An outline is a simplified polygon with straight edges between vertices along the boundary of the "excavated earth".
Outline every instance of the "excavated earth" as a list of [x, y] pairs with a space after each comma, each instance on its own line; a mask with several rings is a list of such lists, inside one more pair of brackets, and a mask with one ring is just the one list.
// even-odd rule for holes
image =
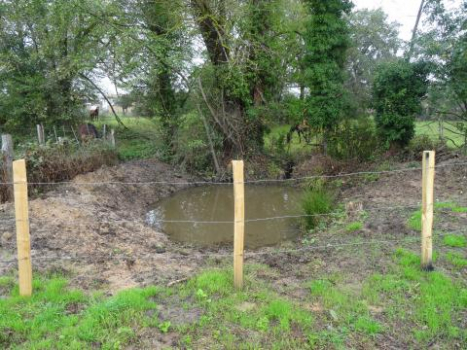
[[[172, 242], [164, 235], [145, 223], [146, 212], [156, 202], [195, 181], [187, 176], [178, 174], [170, 167], [157, 160], [145, 160], [126, 163], [113, 167], [105, 167], [95, 172], [76, 177], [70, 184], [51, 185], [44, 193], [30, 200], [30, 225], [33, 268], [35, 272], [48, 273], [58, 272], [71, 276], [71, 284], [86, 289], [105, 289], [112, 293], [121, 289], [158, 283], [169, 283], [185, 279], [207, 265], [231, 262], [231, 247], [196, 248]], [[389, 243], [365, 253], [355, 254], [357, 247], [346, 252], [330, 246], [316, 250], [271, 254], [279, 249], [290, 250], [303, 248], [304, 240], [283, 243], [280, 247], [261, 248], [251, 254], [247, 253], [247, 260], [266, 264], [277, 270], [277, 275], [257, 277], [272, 280], [279, 291], [300, 297], [300, 282], [313, 276], [338, 272], [344, 275], [350, 284], [379, 269], [384, 272], [385, 252], [392, 252], [397, 245]], [[341, 204], [357, 203], [363, 208], [418, 205], [421, 200], [421, 171], [415, 170], [342, 178], [338, 198]], [[363, 229], [351, 234], [339, 230], [318, 232], [306, 244], [319, 247], [359, 240], [389, 240], [419, 235], [407, 228], [406, 222], [415, 209], [402, 208], [398, 210], [369, 211]], [[452, 158], [438, 163], [435, 185], [435, 199], [442, 201], [456, 201], [466, 205], [467, 165], [453, 165], [467, 160]], [[13, 205], [8, 203], [0, 206], [0, 275], [15, 273], [17, 267], [15, 259], [16, 246]], [[458, 231], [467, 224], [467, 214], [458, 214], [454, 221], [439, 221], [444, 231]], [[409, 164], [397, 164], [394, 168], [406, 168]]]

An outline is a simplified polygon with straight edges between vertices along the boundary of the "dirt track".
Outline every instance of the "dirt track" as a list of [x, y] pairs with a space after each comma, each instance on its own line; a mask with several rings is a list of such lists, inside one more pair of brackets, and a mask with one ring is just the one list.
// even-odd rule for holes
[[[30, 201], [30, 208], [33, 266], [34, 270], [44, 272], [62, 271], [73, 276], [72, 284], [85, 288], [103, 288], [112, 291], [139, 285], [170, 282], [190, 276], [191, 272], [203, 266], [208, 259], [209, 251], [180, 246], [169, 241], [165, 235], [146, 225], [144, 219], [148, 206], [183, 187], [179, 185], [162, 184], [140, 185], [95, 185], [96, 182], [184, 182], [192, 180], [178, 175], [168, 166], [156, 160], [129, 162], [112, 168], [103, 168], [98, 171], [77, 177], [70, 185], [61, 185], [39, 198]], [[420, 171], [409, 171], [382, 175], [371, 181], [353, 181], [350, 185], [345, 178], [339, 197], [342, 203], [362, 202], [364, 208], [383, 206], [410, 205], [419, 203], [421, 198]], [[383, 211], [370, 215], [361, 231], [354, 234], [352, 238], [371, 239], [385, 239], [417, 234], [406, 228], [405, 222], [411, 210], [399, 211]], [[288, 272], [287, 276], [277, 277], [278, 286], [300, 280], [302, 272], [309, 278], [311, 257], [315, 258], [322, 253], [262, 255], [251, 259]], [[467, 186], [467, 166], [457, 166], [437, 169], [435, 185], [435, 198], [442, 201], [455, 200], [466, 205], [467, 200], [464, 191]], [[347, 271], [350, 279], [364, 269], [371, 269], [376, 257], [351, 260], [344, 254], [325, 251], [322, 256], [323, 266], [316, 267], [320, 272]], [[0, 275], [16, 270], [15, 255], [14, 221], [0, 225]], [[316, 234], [317, 244], [339, 240], [347, 242], [349, 238], [344, 231]], [[2, 207], [0, 218], [13, 217], [13, 208], [10, 203]], [[300, 247], [302, 242], [285, 242], [283, 248], [290, 249]], [[446, 222], [444, 228], [459, 229], [459, 221], [450, 226]], [[461, 161], [453, 159], [438, 164], [447, 164]], [[263, 248], [260, 252], [268, 252], [276, 248]], [[226, 249], [220, 253], [229, 254], [230, 250]], [[467, 218], [460, 218], [465, 225]]]

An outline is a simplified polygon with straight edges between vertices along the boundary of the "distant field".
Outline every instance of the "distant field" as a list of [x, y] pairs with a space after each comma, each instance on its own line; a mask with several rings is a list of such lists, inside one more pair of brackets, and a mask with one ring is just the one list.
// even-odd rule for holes
[[[428, 135], [429, 137], [438, 138], [439, 136], [439, 124], [435, 121], [417, 121], [416, 124], [416, 135]], [[444, 136], [454, 141], [454, 143], [448, 139], [447, 145], [454, 148], [457, 146], [463, 145], [464, 141], [462, 135], [454, 134], [451, 130], [457, 131], [454, 127], [445, 123]], [[447, 130], [446, 128], [451, 129]]]
[[[434, 139], [439, 139], [439, 127], [437, 121], [416, 121], [416, 135], [426, 135]], [[264, 140], [266, 149], [271, 150], [274, 146], [274, 141], [278, 139], [282, 135], [286, 135], [290, 128], [289, 125], [272, 126], [270, 133], [266, 135]], [[455, 148], [464, 144], [463, 136], [450, 131], [451, 130], [458, 131], [453, 126], [445, 123], [444, 136], [451, 140], [447, 140], [447, 145], [452, 148]], [[289, 151], [293, 154], [311, 151], [311, 146], [306, 144], [302, 139], [302, 143], [299, 142], [298, 134], [294, 133], [291, 142]], [[316, 140], [312, 139], [312, 143], [316, 143]]]
[[128, 117], [124, 116], [120, 118], [124, 124], [129, 129], [125, 129], [119, 125], [113, 116], [111, 115], [102, 117], [95, 123], [101, 133], [104, 123], [110, 128], [116, 129], [116, 141], [119, 157], [120, 159], [125, 160], [150, 158], [157, 155], [158, 144], [157, 143], [160, 138], [160, 133], [157, 119], [151, 119], [140, 117]]

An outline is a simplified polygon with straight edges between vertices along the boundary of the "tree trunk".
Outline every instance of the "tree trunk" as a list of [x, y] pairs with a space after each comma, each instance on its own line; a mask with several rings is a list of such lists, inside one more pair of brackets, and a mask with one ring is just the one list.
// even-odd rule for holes
[[2, 134], [2, 149], [1, 147], [2, 152], [3, 172], [3, 177], [2, 182], [10, 183], [5, 187], [5, 195], [3, 199], [4, 201], [8, 201], [13, 199], [13, 185], [11, 184], [13, 181], [13, 158], [14, 160], [13, 141], [11, 135], [7, 134]]

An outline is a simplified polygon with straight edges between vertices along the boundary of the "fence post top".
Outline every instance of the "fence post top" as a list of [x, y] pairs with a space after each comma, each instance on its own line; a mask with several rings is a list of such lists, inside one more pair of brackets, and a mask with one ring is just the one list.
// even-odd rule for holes
[[23, 163], [25, 163], [25, 159], [21, 159], [13, 161], [13, 164], [18, 164], [19, 165]]

